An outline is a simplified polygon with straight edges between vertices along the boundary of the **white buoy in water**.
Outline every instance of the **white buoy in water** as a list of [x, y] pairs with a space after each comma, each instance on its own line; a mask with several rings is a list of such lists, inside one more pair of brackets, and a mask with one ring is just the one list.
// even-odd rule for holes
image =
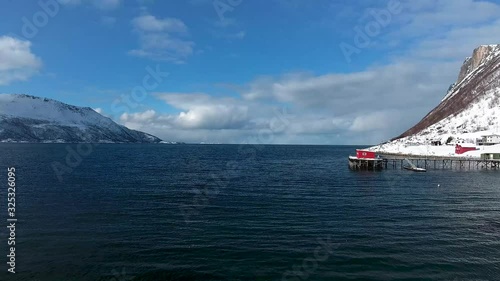
[[438, 184], [438, 187], [440, 187], [440, 184]]

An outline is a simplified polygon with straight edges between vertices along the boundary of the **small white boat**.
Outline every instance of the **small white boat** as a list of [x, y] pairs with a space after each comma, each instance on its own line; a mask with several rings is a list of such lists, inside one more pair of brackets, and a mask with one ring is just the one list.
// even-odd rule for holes
[[404, 169], [417, 172], [426, 172], [427, 170], [423, 168], [415, 167], [408, 167], [406, 166], [402, 168], [404, 168]]
[[403, 167], [404, 169], [416, 172], [425, 172], [428, 171], [424, 168], [417, 167], [417, 166], [412, 163], [409, 159], [405, 159], [405, 161], [411, 166], [405, 166]]

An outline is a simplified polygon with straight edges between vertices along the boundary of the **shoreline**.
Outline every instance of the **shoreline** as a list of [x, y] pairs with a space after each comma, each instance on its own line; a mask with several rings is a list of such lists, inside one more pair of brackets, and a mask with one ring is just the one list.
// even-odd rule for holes
[[385, 156], [391, 156], [400, 157], [403, 159], [409, 157], [414, 157], [431, 159], [449, 159], [451, 158], [459, 160], [481, 160], [481, 158], [479, 157], [470, 156], [466, 157], [460, 156], [455, 156], [451, 155], [447, 156], [429, 155], [413, 154], [411, 154], [389, 153], [380, 151], [373, 151], [377, 154], [381, 155], [382, 157]]

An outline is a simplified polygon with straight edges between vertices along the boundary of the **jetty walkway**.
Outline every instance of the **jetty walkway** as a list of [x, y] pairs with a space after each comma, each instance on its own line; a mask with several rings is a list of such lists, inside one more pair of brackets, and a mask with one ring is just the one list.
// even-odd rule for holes
[[382, 156], [384, 157], [373, 159], [349, 159], [349, 168], [356, 170], [371, 170], [394, 169], [402, 169], [409, 164], [404, 160], [407, 159], [412, 163], [418, 167], [428, 169], [426, 170], [435, 169], [435, 170], [442, 169], [475, 170], [500, 170], [500, 160], [489, 160], [473, 158], [441, 157], [424, 157]]

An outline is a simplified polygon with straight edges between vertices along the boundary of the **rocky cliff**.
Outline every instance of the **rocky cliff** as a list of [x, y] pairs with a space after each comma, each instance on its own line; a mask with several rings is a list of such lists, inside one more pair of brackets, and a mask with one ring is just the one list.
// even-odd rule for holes
[[499, 45], [484, 45], [475, 49], [472, 56], [467, 58], [466, 59], [460, 71], [457, 82], [464, 80], [467, 76], [475, 70], [482, 64], [488, 61], [490, 55], [494, 55]]
[[[500, 100], [500, 45], [484, 45], [475, 49], [472, 56], [466, 59], [460, 71], [457, 82], [452, 86], [445, 97], [440, 104], [424, 117], [420, 122], [398, 137], [396, 139], [417, 135], [435, 134], [437, 129], [440, 133], [468, 133], [488, 129], [492, 126], [498, 126], [497, 111]], [[464, 116], [478, 119], [476, 120], [462, 120]], [[450, 126], [458, 126], [453, 128]]]

